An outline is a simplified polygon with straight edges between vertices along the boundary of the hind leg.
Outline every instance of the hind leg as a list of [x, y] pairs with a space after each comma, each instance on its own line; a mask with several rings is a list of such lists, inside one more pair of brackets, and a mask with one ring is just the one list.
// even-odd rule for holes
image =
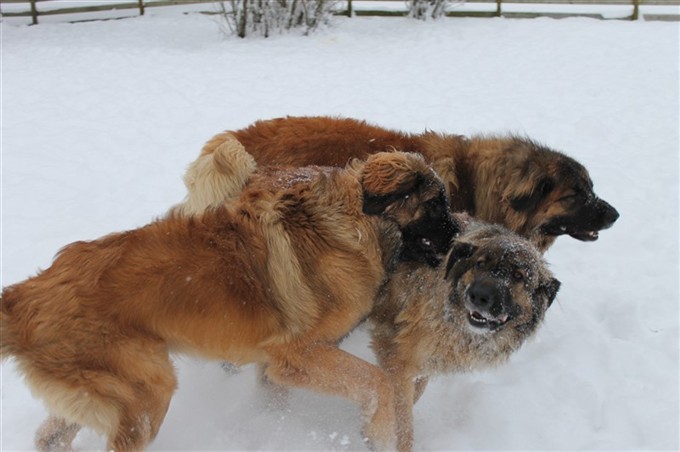
[[143, 450], [156, 437], [165, 417], [174, 388], [167, 387], [165, 391], [159, 391], [159, 388], [152, 388], [145, 384], [140, 384], [135, 391], [137, 400], [122, 407], [120, 412], [119, 421], [115, 431], [111, 432], [107, 446], [108, 450], [123, 451], [132, 451]]
[[70, 423], [64, 419], [50, 414], [47, 420], [45, 420], [36, 433], [35, 440], [36, 449], [39, 451], [66, 451], [71, 450], [72, 442], [77, 434], [81, 427], [78, 424]]
[[177, 385], [174, 368], [170, 361], [165, 344], [151, 341], [139, 341], [127, 344], [119, 350], [117, 363], [120, 367], [120, 376], [127, 386], [126, 396], [118, 398], [119, 414], [118, 423], [115, 429], [110, 432], [108, 450], [142, 450], [151, 441], [155, 438], [165, 417], [171, 399]]
[[142, 451], [156, 436], [164, 418], [169, 404], [169, 399], [166, 401], [150, 401], [147, 394], [139, 393], [139, 397], [144, 397], [144, 408], [138, 407], [125, 407], [122, 411], [116, 431], [112, 433], [107, 446], [107, 450], [122, 451]]

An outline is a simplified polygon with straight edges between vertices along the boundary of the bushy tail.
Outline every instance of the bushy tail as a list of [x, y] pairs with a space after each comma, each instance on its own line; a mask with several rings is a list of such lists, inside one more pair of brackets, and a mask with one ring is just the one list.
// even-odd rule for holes
[[220, 135], [222, 141], [219, 145], [215, 145], [211, 152], [206, 151], [207, 145], [196, 160], [188, 168], [184, 177], [184, 182], [188, 190], [188, 194], [183, 202], [173, 207], [171, 211], [187, 216], [199, 214], [209, 208], [217, 207], [227, 200], [238, 196], [250, 177], [257, 167], [256, 162], [239, 141], [230, 132]]

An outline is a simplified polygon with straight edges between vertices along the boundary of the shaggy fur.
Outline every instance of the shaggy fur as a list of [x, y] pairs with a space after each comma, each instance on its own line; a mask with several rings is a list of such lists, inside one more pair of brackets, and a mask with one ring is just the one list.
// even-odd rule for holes
[[547, 269], [539, 253], [531, 243], [499, 226], [473, 222], [469, 224], [460, 237], [456, 239], [445, 266], [434, 268], [407, 262], [399, 265], [390, 281], [380, 293], [374, 311], [370, 317], [373, 325], [372, 344], [380, 365], [387, 373], [394, 388], [396, 413], [398, 425], [398, 451], [410, 451], [413, 446], [413, 427], [412, 406], [424, 390], [428, 377], [435, 374], [454, 373], [478, 369], [502, 363], [535, 332], [556, 295], [560, 284]]
[[222, 202], [223, 196], [211, 183], [221, 171], [220, 165], [211, 163], [220, 161], [210, 157], [222, 143], [236, 138], [260, 165], [316, 165], [343, 166], [353, 158], [363, 158], [374, 153], [393, 150], [422, 153], [444, 181], [452, 211], [465, 211], [479, 219], [501, 225], [531, 240], [544, 252], [557, 237], [565, 234], [584, 241], [597, 240], [599, 230], [609, 228], [618, 218], [618, 211], [594, 194], [592, 182], [585, 168], [573, 159], [528, 139], [514, 136], [476, 136], [469, 138], [461, 136], [429, 132], [411, 135], [374, 126], [358, 120], [327, 117], [287, 117], [260, 121], [244, 129], [220, 133], [205, 144], [197, 161], [187, 172], [187, 179], [193, 181], [188, 193], [200, 190], [202, 203], [190, 206], [189, 210], [199, 212], [208, 205]]
[[[364, 436], [377, 448], [386, 449], [394, 446], [395, 424], [392, 387], [381, 369], [339, 349], [336, 343], [371, 312], [377, 293], [402, 253], [402, 232], [429, 215], [428, 209], [447, 211], [442, 183], [418, 154], [379, 153], [362, 162], [356, 161], [344, 169], [311, 167], [288, 170], [271, 168], [251, 174], [238, 199], [196, 215], [175, 213], [139, 229], [114, 234], [89, 242], [75, 242], [60, 251], [51, 267], [36, 276], [3, 289], [0, 314], [0, 356], [13, 356], [33, 393], [43, 399], [51, 415], [38, 432], [35, 444], [41, 449], [66, 449], [81, 426], [89, 426], [107, 437], [109, 450], [142, 450], [157, 434], [177, 383], [169, 352], [179, 351], [237, 363], [259, 362], [268, 364], [267, 377], [281, 385], [302, 387], [349, 398], [360, 405], [364, 419]], [[431, 248], [431, 252], [445, 254], [455, 229], [450, 218], [435, 229], [426, 229], [420, 240], [447, 244], [443, 249]], [[247, 168], [253, 168], [247, 159], [234, 159]]]

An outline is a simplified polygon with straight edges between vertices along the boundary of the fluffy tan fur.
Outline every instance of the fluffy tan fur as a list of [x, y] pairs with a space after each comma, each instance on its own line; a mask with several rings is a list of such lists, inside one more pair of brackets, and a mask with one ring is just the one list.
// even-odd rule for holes
[[[364, 435], [377, 449], [388, 449], [394, 446], [395, 428], [392, 387], [381, 369], [337, 348], [338, 341], [371, 312], [378, 291], [394, 266], [402, 246], [400, 217], [417, 218], [431, 199], [441, 198], [442, 183], [419, 155], [399, 153], [379, 153], [364, 162], [356, 161], [344, 168], [265, 169], [253, 172], [249, 159], [224, 161], [219, 168], [227, 175], [233, 165], [240, 165], [248, 181], [236, 200], [189, 216], [181, 210], [139, 229], [114, 234], [89, 242], [75, 242], [60, 251], [51, 267], [25, 281], [3, 289], [0, 315], [1, 357], [13, 356], [33, 393], [44, 400], [51, 415], [37, 434], [36, 445], [41, 449], [67, 449], [80, 426], [89, 426], [107, 437], [109, 450], [140, 450], [157, 435], [177, 383], [169, 352], [179, 351], [237, 363], [259, 362], [268, 364], [268, 377], [280, 385], [303, 387], [348, 398], [360, 405], [364, 419]], [[393, 200], [374, 215], [364, 214], [366, 199]], [[226, 154], [243, 152], [235, 142], [221, 145]], [[414, 178], [429, 181], [410, 188], [408, 181]], [[230, 187], [242, 186], [245, 179], [237, 177]]]
[[238, 196], [250, 176], [255, 170], [257, 166], [253, 158], [233, 136], [226, 136], [214, 149], [210, 154], [203, 155], [189, 165], [185, 174], [184, 181], [187, 191], [186, 199], [174, 208], [178, 212], [184, 215], [191, 215], [200, 214], [206, 209], [220, 206], [226, 200]]

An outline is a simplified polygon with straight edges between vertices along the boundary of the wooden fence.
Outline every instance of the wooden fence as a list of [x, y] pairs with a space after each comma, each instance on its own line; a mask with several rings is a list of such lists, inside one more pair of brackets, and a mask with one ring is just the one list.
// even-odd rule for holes
[[[561, 12], [541, 11], [531, 7], [551, 5], [600, 7], [604, 8], [612, 6], [630, 7], [628, 14], [614, 18], [636, 20], [641, 17], [640, 8], [645, 6], [673, 8], [672, 12], [644, 14], [645, 20], [680, 20], [680, 15], [675, 7], [680, 6], [680, 0], [465, 0], [466, 9], [462, 10], [451, 9], [446, 15], [450, 17], [503, 17], [518, 18], [551, 17], [559, 18], [563, 17], [582, 16], [604, 19], [605, 15], [599, 12]], [[38, 17], [65, 14], [80, 14], [107, 11], [129, 10], [133, 14], [144, 15], [146, 8], [188, 5], [205, 5], [204, 13], [215, 13], [215, 8], [211, 9], [208, 4], [216, 3], [216, 0], [132, 0], [127, 2], [115, 0], [110, 0], [103, 2], [85, 1], [76, 6], [68, 6], [60, 7], [60, 3], [64, 4], [63, 0], [0, 0], [0, 12], [3, 17], [22, 17], [31, 18], [32, 24], [38, 24]], [[350, 16], [402, 16], [406, 14], [406, 0], [341, 0], [336, 14]], [[12, 5], [12, 10], [6, 12], [2, 5]], [[504, 10], [504, 6], [513, 5], [512, 11]], [[474, 5], [479, 5], [479, 10], [475, 10]], [[375, 5], [386, 6], [377, 9]], [[399, 3], [402, 6], [390, 7]]]

